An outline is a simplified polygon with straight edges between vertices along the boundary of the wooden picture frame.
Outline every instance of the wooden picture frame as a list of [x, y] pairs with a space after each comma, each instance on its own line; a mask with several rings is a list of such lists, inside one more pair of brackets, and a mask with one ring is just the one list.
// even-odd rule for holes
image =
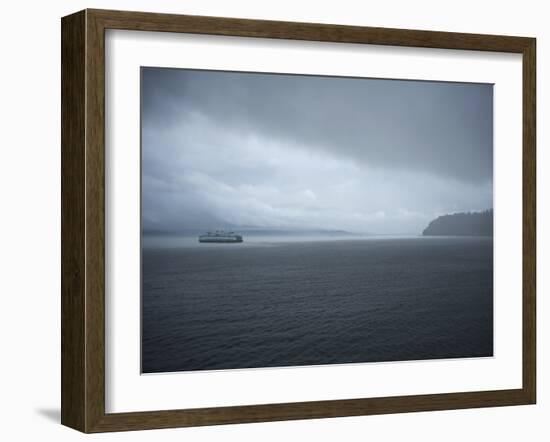
[[[528, 404], [534, 404], [536, 399], [536, 162], [535, 141], [536, 127], [535, 68], [536, 42], [533, 38], [303, 23], [100, 10], [85, 10], [62, 18], [62, 319], [62, 424], [84, 432], [98, 432], [316, 418]], [[305, 402], [106, 414], [105, 407], [105, 94], [105, 29], [153, 31], [381, 45], [517, 53], [523, 56], [523, 339], [523, 386], [517, 389]]]

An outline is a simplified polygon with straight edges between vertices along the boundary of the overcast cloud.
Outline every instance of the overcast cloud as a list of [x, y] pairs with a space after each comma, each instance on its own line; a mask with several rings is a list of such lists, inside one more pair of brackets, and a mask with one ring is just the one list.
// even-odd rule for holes
[[145, 230], [174, 230], [248, 226], [282, 228], [332, 229], [377, 233], [419, 233], [436, 215], [461, 211], [482, 210], [492, 207], [493, 116], [492, 109], [493, 91], [491, 85], [240, 73], [151, 68], [142, 68], [142, 223]]

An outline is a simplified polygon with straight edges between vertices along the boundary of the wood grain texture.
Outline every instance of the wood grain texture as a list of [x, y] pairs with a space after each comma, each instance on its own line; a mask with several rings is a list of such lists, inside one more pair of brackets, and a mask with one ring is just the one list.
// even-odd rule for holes
[[203, 34], [298, 40], [385, 45], [487, 51], [515, 52], [521, 53], [530, 39], [523, 37], [473, 34], [370, 27], [349, 26], [341, 25], [243, 19], [135, 12], [100, 10], [87, 10], [94, 18], [101, 21], [106, 29], [121, 29], [166, 32], [178, 32]]
[[384, 414], [470, 408], [520, 405], [530, 403], [522, 389], [510, 390], [407, 396], [344, 400], [289, 403], [228, 407], [127, 413], [107, 414], [91, 432], [140, 430], [155, 428], [165, 428], [276, 421]]
[[531, 403], [536, 403], [536, 39], [531, 39], [523, 52], [523, 388], [530, 399]]
[[85, 166], [84, 152], [85, 138], [85, 59], [83, 50], [85, 38], [85, 12], [80, 12], [62, 19], [62, 64], [61, 68], [62, 80], [61, 98], [62, 104], [62, 123], [61, 140], [62, 144], [61, 167], [61, 230], [62, 236], [61, 261], [61, 318], [62, 322], [61, 345], [62, 360], [61, 365], [62, 384], [61, 413], [61, 422], [65, 425], [82, 430], [85, 426], [85, 406], [86, 402], [85, 389], [85, 298], [85, 195], [84, 188]]
[[86, 179], [85, 184], [86, 206], [86, 318], [87, 324], [85, 336], [87, 349], [86, 354], [86, 432], [91, 431], [105, 415], [105, 208], [105, 68], [104, 29], [101, 22], [90, 17], [90, 13], [86, 10], [86, 43], [85, 48], [87, 68], [86, 73], [86, 103], [87, 107], [86, 120]]
[[[86, 10], [64, 18], [62, 22], [62, 423], [84, 432], [114, 431], [344, 416], [528, 404], [536, 402], [536, 325], [535, 321], [536, 257], [536, 179], [535, 134], [536, 130], [535, 71], [535, 40], [531, 38], [344, 26], [114, 11]], [[111, 414], [105, 414], [105, 96], [105, 47], [104, 34], [106, 29], [119, 29], [303, 40], [521, 53], [523, 58], [523, 385], [521, 389], [293, 403]]]

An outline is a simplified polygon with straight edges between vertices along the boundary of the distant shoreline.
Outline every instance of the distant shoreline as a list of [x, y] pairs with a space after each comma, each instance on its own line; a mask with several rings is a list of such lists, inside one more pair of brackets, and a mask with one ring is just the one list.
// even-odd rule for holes
[[181, 248], [201, 248], [207, 250], [234, 249], [264, 246], [273, 246], [297, 244], [330, 243], [349, 243], [354, 242], [359, 243], [368, 242], [377, 243], [389, 241], [413, 241], [456, 240], [460, 239], [465, 241], [473, 239], [492, 239], [492, 236], [476, 236], [457, 235], [441, 236], [405, 235], [386, 235], [381, 235], [355, 236], [351, 235], [341, 236], [302, 236], [294, 235], [290, 236], [286, 235], [257, 235], [243, 236], [243, 242], [231, 244], [221, 243], [199, 243], [197, 236], [192, 236], [188, 235], [184, 236], [180, 235], [143, 236], [141, 244], [143, 250], [148, 249]]
[[480, 212], [466, 212], [444, 215], [435, 219], [422, 231], [422, 236], [493, 236], [493, 209]]

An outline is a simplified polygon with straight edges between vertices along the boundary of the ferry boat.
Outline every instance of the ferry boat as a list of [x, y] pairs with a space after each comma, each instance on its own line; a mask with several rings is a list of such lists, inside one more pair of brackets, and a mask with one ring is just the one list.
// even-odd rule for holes
[[213, 232], [208, 232], [205, 234], [199, 236], [198, 239], [200, 243], [242, 243], [243, 239], [241, 235], [236, 234], [233, 232], [228, 232], [221, 230], [217, 230]]

